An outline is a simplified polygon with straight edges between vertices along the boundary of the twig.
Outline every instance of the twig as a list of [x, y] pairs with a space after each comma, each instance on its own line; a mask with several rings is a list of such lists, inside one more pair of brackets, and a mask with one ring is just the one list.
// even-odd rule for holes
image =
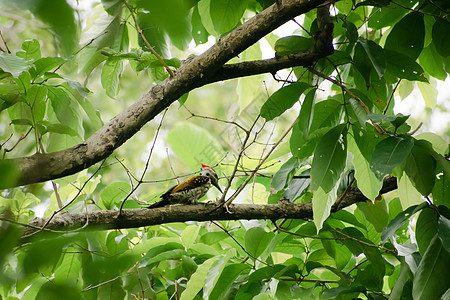
[[170, 75], [171, 77], [175, 77], [173, 72], [160, 56], [153, 48], [149, 43], [143, 33], [143, 30], [140, 28], [135, 15], [132, 9], [126, 0], [122, 0], [122, 1], [129, 11], [134, 21], [137, 30], [146, 45], [150, 50], [155, 57], [157, 58], [167, 71]]
[[[349, 95], [358, 101], [363, 108], [366, 113], [369, 114], [370, 112], [368, 108], [360, 98], [356, 95], [342, 83], [336, 80], [331, 78], [320, 72], [310, 67], [306, 68], [312, 73], [339, 86], [340, 87], [346, 91]], [[383, 131], [382, 130], [379, 126], [370, 119], [368, 120], [370, 120], [372, 124], [379, 133], [383, 135]]]
[[396, 84], [387, 103], [385, 108], [383, 112], [383, 114], [386, 114], [387, 111], [394, 96], [394, 94], [396, 90], [401, 82], [402, 79], [400, 78]]
[[0, 36], [6, 48], [7, 52], [7, 53], [11, 54], [11, 53], [10, 49], [9, 49], [7, 44], [5, 40], [1, 31], [0, 29]]
[[267, 266], [272, 267], [274, 267], [273, 266], [257, 258], [252, 255], [238, 242], [230, 233], [227, 229], [222, 226], [217, 222], [216, 221], [212, 221], [212, 223], [218, 227], [230, 237], [248, 256], [252, 258], [256, 261], [258, 261]]
[[125, 203], [128, 199], [139, 187], [143, 182], [143, 178], [144, 178], [148, 169], [150, 161], [156, 142], [158, 136], [168, 109], [166, 109], [163, 113], [162, 117], [155, 134], [155, 138], [153, 139], [153, 143], [148, 156], [144, 169], [142, 173], [141, 177], [135, 187], [133, 187], [131, 191], [128, 194], [123, 200], [120, 207], [119, 212], [119, 217], [121, 216], [123, 207]]
[[[278, 146], [281, 142], [287, 135], [292, 129], [295, 124], [296, 124], [298, 117], [297, 117], [293, 123], [291, 125], [281, 137], [269, 151], [265, 157], [260, 161], [256, 167], [246, 179], [238, 188], [228, 200], [222, 203], [216, 207], [212, 210], [210, 211], [212, 212], [218, 209], [224, 205], [227, 205], [231, 203], [239, 194], [245, 187], [250, 180], [257, 172], [262, 165], [272, 153]], [[224, 192], [221, 200], [222, 202], [226, 194], [225, 190]], [[228, 186], [227, 184], [227, 188], [231, 185], [231, 181], [230, 179]], [[236, 166], [233, 174], [235, 174], [235, 172], [237, 168], [237, 163]]]

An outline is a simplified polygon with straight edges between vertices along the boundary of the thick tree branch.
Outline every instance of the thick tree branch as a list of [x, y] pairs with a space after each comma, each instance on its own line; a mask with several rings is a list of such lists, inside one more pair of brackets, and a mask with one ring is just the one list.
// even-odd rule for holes
[[[231, 74], [225, 71], [226, 76], [220, 76], [224, 64], [266, 35], [284, 23], [297, 16], [305, 13], [323, 4], [327, 0], [284, 0], [271, 6], [222, 38], [212, 47], [204, 53], [184, 63], [177, 71], [174, 77], [169, 78], [152, 88], [135, 103], [112, 119], [89, 138], [80, 144], [68, 149], [57, 152], [45, 154], [37, 154], [27, 157], [3, 160], [0, 164], [14, 165], [17, 169], [17, 177], [7, 182], [0, 182], [0, 188], [6, 188], [55, 179], [76, 173], [96, 163], [109, 156], [117, 148], [129, 139], [147, 123], [182, 95], [196, 88], [216, 81], [269, 72], [274, 72], [278, 69], [300, 65], [299, 60], [293, 60], [292, 64], [288, 64], [290, 58], [281, 58], [278, 64], [274, 63], [270, 71], [267, 66], [259, 68], [259, 73], [251, 72], [247, 69], [247, 73]], [[304, 60], [305, 65], [309, 65], [314, 60], [327, 55], [332, 47], [330, 43], [325, 49], [315, 47], [307, 60]], [[333, 37], [328, 37], [329, 42]]]
[[[49, 222], [47, 218], [36, 218], [28, 224], [28, 228], [24, 235], [26, 237], [38, 232], [45, 225], [45, 230], [59, 230], [64, 232], [81, 229], [86, 230], [99, 230], [132, 228], [176, 222], [197, 221], [226, 220], [253, 219], [266, 219], [275, 220], [284, 218], [297, 219], [310, 219], [313, 217], [312, 202], [300, 203], [292, 203], [285, 201], [281, 201], [277, 204], [257, 205], [230, 205], [229, 209], [232, 213], [228, 213], [225, 208], [214, 210], [211, 209], [212, 204], [206, 206], [202, 204], [194, 205], [186, 205], [170, 206], [153, 209], [141, 208], [143, 209], [124, 209], [119, 217], [119, 210], [103, 210], [90, 212], [88, 213], [84, 212], [69, 214], [62, 214], [55, 217]], [[338, 205], [332, 206], [332, 211], [334, 212], [358, 202], [369, 201], [357, 187], [351, 187], [346, 191]], [[389, 177], [384, 180], [381, 194], [397, 189], [397, 181], [395, 177]]]

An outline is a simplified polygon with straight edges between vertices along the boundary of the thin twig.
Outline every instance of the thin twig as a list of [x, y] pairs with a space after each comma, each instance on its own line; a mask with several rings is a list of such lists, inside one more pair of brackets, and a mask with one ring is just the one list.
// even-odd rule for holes
[[125, 203], [128, 199], [139, 187], [143, 182], [143, 178], [144, 178], [148, 169], [150, 161], [156, 142], [158, 136], [164, 120], [166, 114], [168, 109], [166, 109], [163, 113], [161, 120], [156, 131], [152, 146], [151, 147], [147, 160], [143, 171], [141, 177], [137, 183], [123, 200], [120, 207], [119, 212], [119, 216], [121, 216], [123, 207]]
[[157, 58], [167, 71], [170, 75], [172, 77], [174, 77], [174, 73], [164, 61], [161, 57], [153, 48], [149, 43], [144, 34], [143, 35], [143, 30], [140, 28], [135, 15], [132, 9], [126, 0], [122, 0], [122, 1], [129, 11], [134, 21], [137, 30], [147, 47], [149, 48], [153, 55]]
[[248, 256], [252, 258], [256, 261], [258, 261], [267, 266], [272, 267], [274, 267], [273, 266], [255, 257], [246, 250], [245, 247], [244, 247], [232, 236], [228, 230], [215, 221], [210, 221], [218, 227], [224, 232], [240, 247]]
[[[318, 76], [335, 84], [342, 88], [352, 97], [358, 101], [363, 108], [366, 113], [368, 114], [371, 112], [368, 108], [360, 98], [349, 89], [342, 83], [336, 80], [331, 78], [320, 72], [310, 67], [306, 68], [312, 73]], [[372, 124], [379, 133], [383, 135], [384, 134], [381, 128], [374, 122], [370, 119], [368, 120], [370, 120]]]

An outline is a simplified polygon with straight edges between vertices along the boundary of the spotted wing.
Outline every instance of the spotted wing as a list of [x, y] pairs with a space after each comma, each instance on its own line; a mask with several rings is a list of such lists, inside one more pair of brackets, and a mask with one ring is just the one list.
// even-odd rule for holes
[[191, 189], [201, 186], [207, 183], [208, 183], [209, 179], [207, 176], [197, 175], [199, 176], [193, 176], [187, 179], [183, 182], [176, 186], [171, 189], [171, 192], [174, 193]]

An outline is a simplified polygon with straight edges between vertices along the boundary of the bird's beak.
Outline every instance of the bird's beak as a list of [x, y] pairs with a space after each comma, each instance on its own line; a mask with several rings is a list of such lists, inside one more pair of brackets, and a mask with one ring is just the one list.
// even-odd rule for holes
[[217, 181], [212, 182], [213, 185], [222, 193], [223, 193], [220, 187], [221, 186], [219, 186]]

